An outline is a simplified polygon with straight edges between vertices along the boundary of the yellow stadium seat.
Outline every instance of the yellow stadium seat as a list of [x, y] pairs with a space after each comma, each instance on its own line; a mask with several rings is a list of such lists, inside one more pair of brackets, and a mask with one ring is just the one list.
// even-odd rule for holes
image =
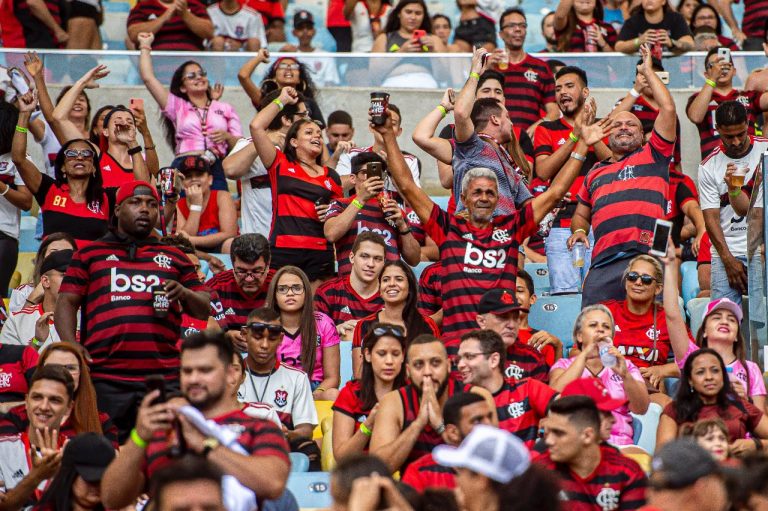
[[[16, 288], [20, 286], [21, 282], [21, 273], [18, 271], [14, 271], [14, 272], [9, 282], [9, 284], [8, 289], [11, 290]], [[7, 309], [7, 305], [6, 303], [6, 307]]]
[[335, 466], [335, 459], [333, 454], [332, 437], [333, 416], [327, 416], [321, 422], [321, 427], [323, 436], [321, 450], [321, 466], [323, 471], [331, 471]]
[[623, 455], [637, 462], [646, 474], [651, 474], [651, 467], [652, 457], [648, 453], [644, 452], [622, 452]]
[[34, 260], [37, 253], [31, 252], [20, 252], [18, 256], [18, 261], [16, 266], [16, 270], [20, 275], [20, 280], [18, 284], [9, 287], [15, 288], [22, 284], [30, 281], [34, 268]]
[[321, 426], [324, 418], [332, 416], [332, 409], [333, 401], [315, 400], [314, 402], [317, 414], [318, 420], [318, 424], [313, 432], [313, 439], [315, 440], [323, 438], [323, 432]]

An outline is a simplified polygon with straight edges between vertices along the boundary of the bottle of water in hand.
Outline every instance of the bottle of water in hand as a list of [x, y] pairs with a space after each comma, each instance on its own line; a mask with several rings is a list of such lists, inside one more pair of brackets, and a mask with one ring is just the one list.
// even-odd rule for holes
[[609, 368], [614, 368], [617, 364], [617, 358], [614, 354], [610, 352], [610, 348], [613, 347], [612, 338], [607, 337], [599, 342], [598, 345], [599, 356], [602, 363], [604, 367]]

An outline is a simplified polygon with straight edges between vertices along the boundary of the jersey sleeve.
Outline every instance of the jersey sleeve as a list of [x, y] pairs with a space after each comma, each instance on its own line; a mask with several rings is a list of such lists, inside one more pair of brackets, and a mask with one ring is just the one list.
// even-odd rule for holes
[[407, 468], [402, 478], [402, 482], [410, 486], [414, 489], [419, 493], [423, 493], [427, 486], [427, 481], [423, 480], [420, 474], [418, 465], [412, 462]]
[[676, 186], [675, 195], [675, 201], [680, 208], [689, 201], [694, 200], [698, 201], [698, 198], [695, 187], [691, 179], [686, 175]]
[[608, 44], [612, 47], [614, 47], [618, 39], [618, 35], [614, 27], [610, 24], [606, 23], [603, 27], [606, 31], [604, 38]]
[[425, 231], [435, 242], [439, 247], [445, 240], [450, 227], [450, 219], [448, 213], [442, 210], [438, 205], [433, 203], [433, 207], [430, 216], [429, 221], [424, 225]]
[[632, 474], [628, 478], [627, 482], [622, 489], [620, 493], [620, 498], [619, 511], [626, 511], [639, 509], [645, 505], [646, 501], [646, 491], [648, 484], [648, 480], [641, 468], [634, 460], [626, 460], [632, 462], [624, 469]]
[[674, 141], [670, 141], [663, 138], [654, 128], [650, 137], [649, 144], [654, 156], [654, 161], [664, 160], [668, 160], [673, 156], [674, 148]]
[[351, 155], [347, 152], [341, 155], [335, 169], [339, 176], [345, 176], [351, 174]]
[[[701, 210], [712, 209], [720, 209], [720, 202], [719, 185], [716, 181], [714, 169], [704, 165], [700, 165], [698, 173], [698, 187]], [[711, 157], [706, 163], [712, 162]]]
[[339, 200], [334, 200], [329, 204], [329, 208], [326, 214], [326, 220], [334, 218], [342, 214], [348, 205], [343, 203]]
[[165, 108], [162, 110], [162, 114], [167, 118], [173, 122], [175, 121], [177, 112], [180, 108], [183, 108], [183, 104], [184, 100], [172, 93], [169, 93], [167, 97], [166, 104]]
[[468, 139], [463, 142], [456, 141], [455, 143], [454, 158], [461, 159], [468, 159], [476, 157], [481, 151], [483, 147], [483, 142], [476, 133], [473, 133]]
[[761, 371], [758, 365], [751, 361], [746, 361], [747, 369], [749, 375], [750, 391], [749, 393], [750, 397], [757, 396], [765, 396], [767, 393], [764, 379]]
[[324, 286], [320, 286], [315, 294], [314, 300], [315, 310], [323, 313], [330, 316], [330, 310], [331, 306], [327, 298]]
[[341, 390], [337, 398], [331, 407], [335, 411], [356, 419], [357, 415], [356, 410], [357, 406], [355, 406], [357, 401], [353, 387], [354, 383], [353, 381], [349, 381]]
[[235, 108], [229, 105], [227, 117], [227, 123], [228, 133], [231, 135], [239, 138], [242, 137], [242, 127], [240, 119], [238, 114]]
[[552, 146], [551, 131], [540, 124], [535, 128], [534, 141], [534, 157], [545, 156], [551, 155], [554, 151]]
[[539, 417], [543, 417], [546, 416], [549, 406], [557, 395], [557, 392], [548, 385], [538, 380], [530, 379], [528, 385], [528, 389], [529, 393], [528, 398], [531, 406]]
[[39, 356], [38, 352], [30, 346], [26, 346], [23, 351], [21, 363], [23, 372], [25, 377], [28, 383], [30, 381], [37, 367]]
[[147, 21], [146, 2], [139, 2], [130, 10], [127, 22], [127, 26], [142, 22]]
[[517, 221], [516, 236], [520, 245], [527, 238], [539, 231], [539, 224], [535, 222], [532, 201], [529, 201], [518, 210], [517, 217]]
[[549, 103], [555, 103], [555, 83], [553, 74], [549, 70], [549, 68], [545, 68], [540, 77], [541, 85], [542, 105], [545, 105]]
[[332, 319], [327, 314], [317, 312], [316, 315], [316, 320], [319, 334], [321, 338], [321, 348], [331, 347], [340, 344], [340, 339]]
[[361, 349], [362, 345], [362, 336], [363, 338], [362, 330], [363, 324], [366, 322], [363, 320], [359, 320], [355, 325], [353, 332], [352, 349]]
[[35, 199], [42, 209], [45, 205], [47, 196], [51, 188], [56, 182], [51, 177], [46, 174], [41, 172], [41, 182], [39, 187], [37, 191], [33, 194]]
[[588, 174], [582, 182], [582, 183], [577, 194], [577, 201], [582, 204], [583, 204], [591, 209], [592, 207], [592, 199], [590, 194], [589, 189], [590, 178]]
[[87, 256], [83, 254], [83, 250], [77, 250], [74, 253], [70, 264], [62, 281], [59, 292], [74, 294], [82, 297], [86, 296], [89, 282], [89, 262], [86, 258]]

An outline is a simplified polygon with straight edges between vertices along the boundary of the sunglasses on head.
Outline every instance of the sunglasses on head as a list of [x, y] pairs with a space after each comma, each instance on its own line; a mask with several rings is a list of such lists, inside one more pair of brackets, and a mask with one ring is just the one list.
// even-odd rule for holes
[[185, 74], [184, 73], [184, 78], [187, 79], [191, 80], [199, 77], [203, 78], [207, 77], [207, 73], [206, 71], [201, 69], [202, 70], [189, 72]]
[[626, 278], [628, 281], [633, 283], [640, 279], [642, 284], [647, 286], [652, 284], [656, 282], [656, 280], [653, 276], [646, 274], [639, 274], [638, 272], [632, 271], [627, 274]]
[[268, 338], [274, 340], [282, 334], [283, 330], [281, 325], [270, 324], [261, 322], [251, 322], [246, 325], [246, 328], [250, 330], [253, 335], [262, 336], [265, 330], [266, 330]]
[[386, 335], [390, 335], [396, 338], [400, 339], [404, 339], [405, 337], [404, 331], [400, 327], [381, 326], [374, 328], [373, 332], [376, 337], [380, 337]]
[[93, 150], [89, 149], [75, 150], [77, 149], [69, 149], [64, 152], [64, 156], [67, 158], [72, 159], [76, 158], [81, 157], [85, 159], [89, 159], [93, 158], [95, 154]]

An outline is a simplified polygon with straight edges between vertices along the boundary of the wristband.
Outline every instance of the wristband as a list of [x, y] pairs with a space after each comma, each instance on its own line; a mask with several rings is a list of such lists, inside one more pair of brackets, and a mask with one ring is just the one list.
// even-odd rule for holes
[[409, 227], [404, 230], [405, 231], [399, 231], [398, 229], [398, 234], [402, 236], [404, 236], [411, 233], [412, 231], [410, 227]]
[[34, 347], [39, 348], [43, 343], [40, 341], [39, 341], [36, 337], [31, 339], [31, 343]]
[[203, 209], [201, 205], [190, 205], [189, 207], [189, 211], [194, 212], [201, 212]]
[[368, 428], [365, 424], [366, 423], [361, 423], [360, 427], [359, 429], [361, 433], [368, 437], [372, 436], [372, 430]]
[[570, 157], [577, 160], [582, 162], [586, 161], [586, 156], [580, 154], [576, 152], [571, 152], [570, 155]]
[[708, 85], [712, 87], [712, 88], [716, 88], [716, 82], [713, 80], [706, 78], [705, 81], [706, 85]]
[[6, 183], [5, 182], [6, 188], [3, 192], [0, 193], [0, 197], [5, 196], [8, 192], [10, 189], [10, 185]]
[[440, 111], [443, 118], [445, 118], [447, 114], [447, 109], [442, 105], [438, 105], [436, 108]]
[[480, 76], [479, 73], [475, 72], [470, 72], [469, 75], [469, 77], [474, 78], [479, 80]]
[[638, 98], [642, 95], [633, 87], [629, 92], [630, 95], [635, 98]]
[[439, 435], [441, 435], [445, 432], [446, 428], [445, 424], [446, 423], [442, 422], [435, 428], [435, 432]]
[[127, 150], [128, 155], [132, 156], [138, 154], [142, 152], [142, 150], [141, 146], [138, 146]]
[[581, 139], [572, 132], [570, 132], [568, 136], [569, 136], [569, 138], [572, 142], [576, 143]]
[[278, 97], [271, 102], [277, 105], [279, 109], [279, 111], [282, 111], [284, 109], [284, 105], [279, 99]]
[[327, 389], [325, 389], [321, 387], [317, 387], [314, 392], [323, 392]]
[[133, 428], [130, 433], [130, 438], [133, 443], [137, 446], [142, 449], [146, 449], [148, 442], [142, 438], [140, 436], [135, 428]]
[[575, 233], [581, 232], [585, 234], [587, 234], [585, 230], [580, 228], [573, 231], [572, 230], [572, 234], [577, 234]]
[[352, 204], [356, 207], [361, 210], [364, 208], [364, 204], [356, 198], [354, 200], [353, 198]]
[[18, 132], [27, 134], [26, 133], [28, 132], [28, 128], [25, 128], [18, 125], [16, 125], [15, 130]]
[[736, 198], [741, 195], [742, 190], [739, 188], [737, 189], [732, 191], [728, 191], [728, 193], [729, 197], [734, 198]]

